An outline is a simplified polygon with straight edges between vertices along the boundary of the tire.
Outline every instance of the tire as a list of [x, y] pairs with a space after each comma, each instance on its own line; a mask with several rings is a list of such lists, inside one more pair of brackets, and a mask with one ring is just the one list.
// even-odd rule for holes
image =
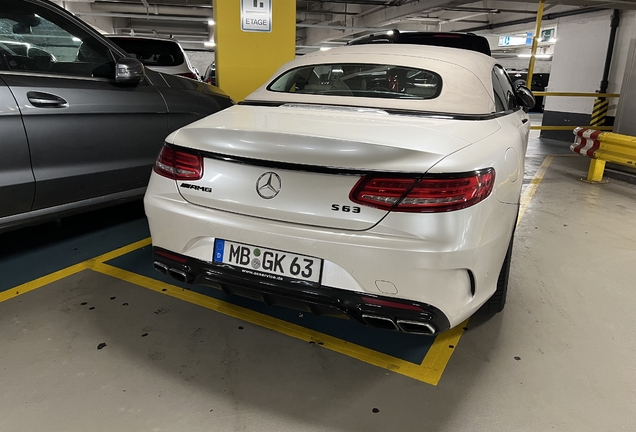
[[504, 308], [506, 301], [509, 278], [513, 246], [514, 234], [510, 241], [509, 245], [497, 282], [497, 287], [495, 292], [491, 298], [485, 303], [485, 308], [488, 313], [500, 313]]

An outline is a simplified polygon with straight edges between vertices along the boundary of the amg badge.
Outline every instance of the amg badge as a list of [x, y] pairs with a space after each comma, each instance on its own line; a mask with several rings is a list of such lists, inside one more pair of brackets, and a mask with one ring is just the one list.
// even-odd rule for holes
[[205, 187], [194, 185], [189, 184], [185, 183], [181, 183], [180, 187], [183, 188], [196, 190], [205, 192], [212, 193], [212, 188], [210, 187]]

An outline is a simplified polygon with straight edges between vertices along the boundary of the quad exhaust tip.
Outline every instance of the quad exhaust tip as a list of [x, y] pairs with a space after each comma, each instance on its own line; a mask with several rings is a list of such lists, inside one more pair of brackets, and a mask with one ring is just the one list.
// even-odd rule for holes
[[155, 261], [153, 262], [153, 266], [155, 269], [163, 274], [167, 275], [169, 270], [168, 266], [165, 265], [165, 264]]
[[394, 321], [389, 318], [379, 316], [369, 315], [364, 315], [363, 313], [362, 317], [367, 324], [372, 327], [390, 330], [398, 330], [398, 327]]
[[436, 333], [435, 327], [431, 324], [422, 322], [406, 320], [398, 320], [397, 323], [398, 326], [403, 332], [427, 335], [432, 335]]
[[171, 267], [168, 271], [169, 276], [179, 281], [184, 283], [188, 281], [188, 276], [185, 272], [172, 268]]
[[423, 322], [408, 320], [399, 320], [395, 321], [389, 318], [380, 316], [363, 314], [362, 317], [365, 322], [371, 327], [389, 330], [398, 330], [406, 333], [426, 335], [434, 335], [436, 331], [435, 327], [431, 324]]
[[158, 261], [154, 261], [153, 266], [156, 270], [177, 280], [181, 282], [188, 282], [188, 274], [180, 270], [174, 268], [170, 268], [166, 265]]

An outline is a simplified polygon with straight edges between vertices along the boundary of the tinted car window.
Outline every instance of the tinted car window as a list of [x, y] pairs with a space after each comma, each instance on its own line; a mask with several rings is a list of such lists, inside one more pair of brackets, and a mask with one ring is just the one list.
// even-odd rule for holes
[[496, 109], [497, 112], [512, 110], [518, 107], [518, 104], [513, 85], [504, 69], [500, 65], [495, 65], [492, 71], [492, 78]]
[[268, 90], [276, 92], [293, 92], [305, 94], [345, 96], [381, 98], [404, 99], [433, 99], [440, 94], [442, 86], [442, 78], [436, 73], [431, 71], [399, 66], [380, 64], [322, 64], [300, 67], [289, 71], [278, 78], [269, 86]]
[[0, 16], [0, 65], [9, 70], [92, 77], [114, 77], [114, 66], [107, 48], [78, 27], [72, 26], [69, 22], [50, 10], [28, 3], [11, 0], [3, 0]]
[[127, 52], [147, 66], [177, 66], [184, 63], [184, 56], [178, 44], [174, 42], [170, 41], [116, 37], [110, 38], [115, 43]]
[[514, 109], [518, 107], [516, 96], [513, 85], [503, 67], [495, 65], [493, 69], [494, 78], [499, 82], [500, 87], [502, 94], [502, 101], [507, 111]]
[[499, 81], [496, 71], [493, 68], [492, 75], [492, 80], [493, 90], [495, 102], [495, 108], [496, 112], [502, 112], [506, 110], [506, 106], [504, 102], [506, 98], [505, 93]]

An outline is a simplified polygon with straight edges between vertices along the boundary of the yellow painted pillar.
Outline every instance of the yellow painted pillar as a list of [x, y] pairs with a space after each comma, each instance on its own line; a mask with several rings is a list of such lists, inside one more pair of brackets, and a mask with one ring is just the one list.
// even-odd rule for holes
[[545, 4], [545, 0], [540, 0], [538, 8], [535, 29], [533, 36], [533, 40], [532, 44], [531, 53], [527, 76], [527, 87], [531, 90], [536, 58], [536, 53], [538, 45], [538, 39], [541, 34], [541, 26], [543, 17], [543, 13]]
[[[239, 102], [263, 84], [283, 64], [295, 58], [296, 32], [296, 0], [213, 0], [215, 27], [214, 33], [216, 48], [215, 56], [217, 85], [232, 97], [235, 102]], [[271, 7], [271, 20], [268, 16]]]

